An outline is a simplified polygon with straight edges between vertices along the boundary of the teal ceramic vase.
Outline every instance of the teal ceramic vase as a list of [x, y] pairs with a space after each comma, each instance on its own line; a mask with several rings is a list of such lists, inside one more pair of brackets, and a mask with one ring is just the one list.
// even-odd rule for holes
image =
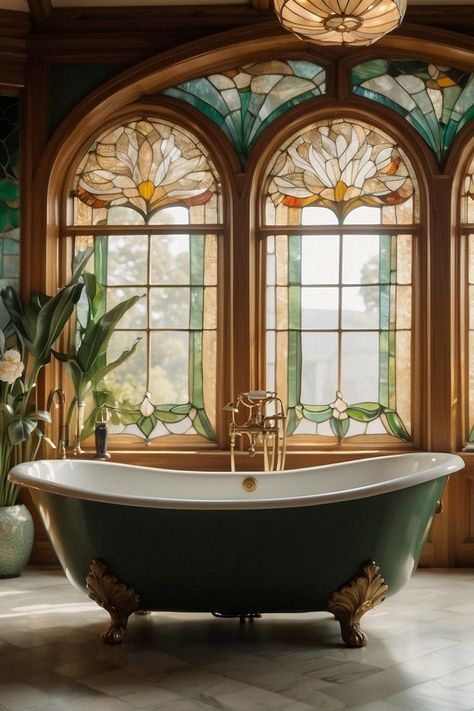
[[29, 511], [24, 504], [0, 507], [0, 578], [18, 577], [29, 560], [33, 544], [34, 530], [33, 520]]

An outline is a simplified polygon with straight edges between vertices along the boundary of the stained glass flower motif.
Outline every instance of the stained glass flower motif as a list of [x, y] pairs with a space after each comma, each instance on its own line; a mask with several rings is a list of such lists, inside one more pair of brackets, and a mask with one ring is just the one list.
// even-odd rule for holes
[[275, 205], [283, 204], [288, 207], [302, 207], [313, 205], [330, 208], [341, 221], [354, 209], [364, 205], [373, 207], [399, 204], [406, 201], [413, 193], [414, 188], [406, 166], [397, 147], [381, 135], [362, 124], [352, 121], [336, 120], [324, 125], [314, 125], [297, 136], [276, 158], [268, 179], [268, 193]]
[[415, 60], [388, 60], [378, 59], [362, 63], [352, 69], [352, 80], [354, 93], [392, 108], [403, 116], [423, 138], [439, 159], [442, 163], [456, 135], [466, 123], [474, 117], [474, 74], [458, 69]]
[[233, 68], [227, 71], [197, 78], [165, 90], [165, 94], [181, 99], [198, 109], [217, 124], [233, 144], [244, 167], [250, 151], [256, 139], [271, 122], [297, 104], [325, 93], [325, 70], [320, 66], [308, 61], [280, 60], [255, 63]]
[[207, 203], [216, 191], [216, 180], [214, 170], [208, 158], [192, 136], [184, 130], [161, 121], [149, 119], [130, 122], [109, 131], [98, 138], [83, 160], [76, 174], [74, 195], [91, 207], [125, 206], [135, 210], [147, 221], [160, 209], [174, 205], [192, 206]]

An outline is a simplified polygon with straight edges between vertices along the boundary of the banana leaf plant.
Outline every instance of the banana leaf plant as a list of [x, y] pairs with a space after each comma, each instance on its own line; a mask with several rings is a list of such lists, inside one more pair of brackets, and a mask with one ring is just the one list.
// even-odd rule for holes
[[[92, 273], [84, 272], [82, 278], [85, 288], [86, 303], [85, 318], [78, 307], [78, 323], [76, 344], [70, 353], [53, 352], [57, 359], [68, 364], [75, 395], [68, 410], [66, 423], [69, 430], [75, 412], [82, 410], [87, 396], [92, 392], [106, 391], [104, 380], [108, 373], [119, 366], [134, 353], [141, 338], [138, 338], [115, 359], [111, 361], [107, 361], [107, 351], [110, 340], [119, 322], [128, 310], [134, 306], [142, 296], [136, 295], [117, 304], [109, 310], [105, 311], [105, 296], [103, 287]], [[104, 399], [96, 396], [96, 406], [88, 419], [95, 422], [95, 415], [98, 409], [104, 406]], [[80, 431], [77, 435], [76, 450], [80, 449], [80, 439], [82, 434], [89, 434], [89, 428], [83, 432], [83, 424], [81, 420], [79, 427]]]
[[14, 505], [20, 489], [8, 481], [7, 476], [11, 466], [22, 461], [35, 460], [43, 440], [54, 446], [41, 428], [40, 423], [51, 423], [50, 412], [36, 408], [34, 393], [39, 373], [51, 360], [55, 343], [62, 333], [74, 310], [83, 289], [83, 283], [79, 282], [81, 272], [90, 256], [90, 252], [82, 252], [76, 261], [74, 273], [70, 282], [59, 289], [54, 296], [39, 293], [32, 296], [28, 303], [24, 306], [13, 288], [9, 285], [1, 291], [1, 297], [9, 316], [9, 321], [5, 329], [0, 331], [0, 506]]

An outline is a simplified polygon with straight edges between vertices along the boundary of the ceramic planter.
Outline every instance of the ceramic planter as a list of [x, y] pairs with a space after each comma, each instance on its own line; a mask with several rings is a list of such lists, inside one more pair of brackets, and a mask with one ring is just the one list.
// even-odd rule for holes
[[14, 577], [19, 576], [29, 560], [33, 543], [34, 530], [33, 521], [30, 512], [24, 504], [0, 507], [0, 578]]

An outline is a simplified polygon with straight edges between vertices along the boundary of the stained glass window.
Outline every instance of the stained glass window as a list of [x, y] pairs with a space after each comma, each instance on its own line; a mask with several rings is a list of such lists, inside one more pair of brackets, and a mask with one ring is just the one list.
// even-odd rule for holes
[[149, 440], [165, 435], [199, 435], [207, 440], [215, 440], [217, 337], [217, 259], [222, 230], [222, 208], [218, 174], [204, 146], [188, 131], [165, 121], [148, 118], [128, 122], [105, 132], [92, 144], [80, 163], [75, 176], [72, 194], [72, 225], [68, 231], [76, 237], [76, 250], [94, 244], [94, 272], [104, 288], [104, 307], [108, 308], [130, 296], [138, 295], [142, 297], [120, 322], [109, 347], [108, 358], [112, 361], [139, 336], [139, 346], [131, 357], [107, 376], [106, 383], [120, 404], [120, 416], [115, 417], [115, 432], [136, 435]]
[[[9, 285], [17, 289], [19, 285], [19, 132], [18, 99], [10, 97], [0, 97], [0, 288]], [[1, 303], [0, 308], [0, 327], [6, 323], [7, 316]]]
[[199, 110], [216, 123], [233, 144], [243, 166], [245, 166], [249, 152], [256, 139], [271, 122], [294, 106], [306, 100], [325, 93], [326, 72], [321, 66], [305, 60], [272, 60], [249, 64], [194, 79], [165, 90], [165, 94], [182, 99]]
[[443, 162], [456, 135], [463, 126], [474, 117], [474, 75], [466, 71], [417, 60], [398, 60], [376, 59], [357, 65], [352, 72], [353, 91], [360, 96], [379, 102], [402, 114], [421, 136], [435, 153], [439, 161]]
[[387, 136], [361, 122], [341, 119], [310, 125], [281, 146], [272, 159], [265, 184], [265, 225], [262, 231], [266, 244], [266, 335], [267, 389], [276, 390], [288, 407], [290, 435], [314, 435], [331, 440], [368, 435], [410, 440], [412, 431], [411, 410], [412, 257], [415, 246], [418, 217], [418, 200], [412, 170], [402, 150]]

